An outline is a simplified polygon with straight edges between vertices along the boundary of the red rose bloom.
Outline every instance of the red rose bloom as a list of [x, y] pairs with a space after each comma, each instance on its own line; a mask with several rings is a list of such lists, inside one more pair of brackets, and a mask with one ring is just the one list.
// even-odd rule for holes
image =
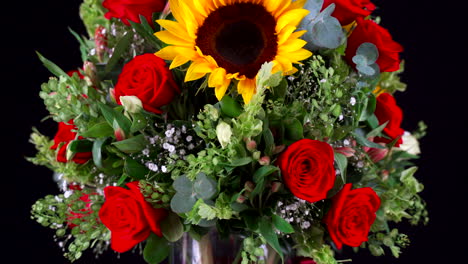
[[99, 212], [99, 217], [101, 221], [111, 232], [111, 248], [116, 251], [122, 253], [129, 250], [139, 243], [147, 239], [151, 232], [161, 237], [162, 235], [159, 223], [166, 215], [166, 209], [155, 209], [147, 202], [141, 193], [137, 181], [126, 184], [129, 189], [119, 187], [109, 186], [104, 189], [105, 198], [106, 200]]
[[328, 8], [327, 7], [332, 4], [335, 4], [335, 10], [331, 15], [338, 19], [341, 25], [347, 25], [355, 21], [359, 17], [363, 18], [369, 16], [376, 8], [374, 4], [369, 0], [325, 0], [322, 9]]
[[365, 20], [361, 18], [357, 18], [357, 27], [353, 31], [348, 40], [345, 58], [350, 65], [355, 65], [352, 59], [356, 54], [358, 47], [362, 44], [366, 42], [372, 43], [377, 47], [379, 55], [376, 62], [379, 66], [381, 72], [393, 72], [399, 70], [400, 66], [400, 62], [399, 53], [403, 51], [403, 47], [398, 43], [393, 40], [391, 35], [387, 30], [371, 20]]
[[384, 129], [383, 132], [391, 138], [391, 139], [380, 137], [376, 138], [374, 142], [380, 142], [389, 143], [398, 138], [398, 140], [394, 146], [399, 147], [403, 143], [402, 136], [404, 134], [404, 130], [400, 127], [403, 117], [403, 113], [400, 107], [396, 103], [395, 98], [391, 95], [387, 93], [383, 93], [377, 97], [377, 101], [375, 113], [376, 116], [379, 121], [379, 125], [385, 124], [388, 120], [388, 123]]
[[380, 199], [372, 188], [368, 187], [351, 190], [352, 184], [349, 183], [344, 185], [343, 189], [334, 196], [332, 200], [332, 205], [323, 220], [326, 225], [330, 235], [337, 248], [341, 249], [343, 244], [344, 244], [354, 247], [358, 247], [364, 242], [368, 240], [368, 234], [371, 226], [374, 222], [376, 218], [376, 212], [380, 206]]
[[122, 72], [119, 76], [118, 81], [115, 87], [115, 95], [116, 101], [120, 104], [120, 96], [137, 96], [141, 101], [145, 110], [151, 112], [159, 114], [163, 112], [159, 108], [170, 103], [175, 95], [181, 92], [173, 79], [172, 74], [162, 59], [152, 54], [148, 53], [148, 54], [139, 55], [134, 58], [124, 66]]
[[312, 203], [326, 198], [327, 192], [333, 188], [335, 179], [336, 178], [334, 164], [334, 153], [332, 147], [327, 143], [315, 140], [306, 139], [302, 139], [289, 146], [278, 158], [277, 164], [280, 168], [285, 184], [294, 195], [299, 198]]
[[[60, 144], [64, 143], [60, 148], [57, 155], [57, 161], [65, 163], [68, 162], [66, 155], [67, 151], [67, 147], [70, 142], [76, 139], [77, 133], [71, 130], [76, 130], [76, 126], [73, 125], [73, 120], [69, 120], [67, 124], [60, 121], [58, 130], [54, 138], [54, 145], [50, 148], [56, 151]], [[72, 159], [72, 161], [79, 164], [83, 164], [87, 162], [92, 156], [92, 152], [82, 152], [80, 153], [76, 153]], [[77, 139], [84, 139], [81, 136]]]
[[160, 12], [164, 9], [166, 2], [165, 0], [106, 0], [102, 3], [104, 7], [109, 10], [104, 16], [108, 19], [114, 17], [119, 19], [128, 26], [131, 24], [127, 20], [137, 23], [141, 23], [139, 15], [143, 15], [148, 21], [152, 21], [152, 15], [156, 12]]

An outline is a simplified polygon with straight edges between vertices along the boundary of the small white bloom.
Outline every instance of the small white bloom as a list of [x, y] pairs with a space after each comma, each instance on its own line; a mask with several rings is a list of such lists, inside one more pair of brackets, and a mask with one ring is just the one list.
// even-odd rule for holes
[[420, 154], [421, 153], [418, 140], [410, 133], [406, 131], [405, 132], [402, 138], [403, 143], [401, 145], [400, 143], [399, 149], [400, 149], [409, 153], [409, 154], [416, 155]]
[[231, 142], [232, 130], [229, 124], [226, 123], [222, 121], [217, 125], [216, 132], [217, 136], [222, 148], [224, 148]]
[[142, 104], [141, 100], [138, 97], [134, 96], [120, 96], [120, 101], [126, 111], [130, 113], [139, 113], [143, 107]]

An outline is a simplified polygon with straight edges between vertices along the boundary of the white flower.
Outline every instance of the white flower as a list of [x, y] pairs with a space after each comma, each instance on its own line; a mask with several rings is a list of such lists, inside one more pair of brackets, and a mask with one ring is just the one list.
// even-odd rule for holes
[[231, 142], [232, 130], [229, 124], [226, 123], [222, 121], [217, 125], [216, 132], [217, 136], [222, 148], [224, 148]]
[[408, 132], [406, 130], [402, 138], [403, 144], [400, 144], [399, 149], [400, 149], [409, 153], [409, 154], [416, 155], [420, 154], [421, 153], [418, 140], [412, 135]]
[[130, 113], [139, 113], [143, 107], [142, 104], [141, 100], [138, 97], [134, 96], [120, 96], [120, 101], [126, 111]]

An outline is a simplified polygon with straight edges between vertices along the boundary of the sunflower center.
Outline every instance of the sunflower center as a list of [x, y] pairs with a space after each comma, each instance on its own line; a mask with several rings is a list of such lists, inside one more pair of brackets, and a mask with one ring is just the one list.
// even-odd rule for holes
[[202, 25], [198, 30], [197, 35], [196, 44], [205, 55], [211, 55], [218, 64], [218, 66], [224, 68], [229, 73], [239, 73], [253, 79], [264, 62], [272, 61], [275, 57], [277, 52], [277, 37], [275, 34], [276, 20], [262, 5], [249, 3], [238, 3], [222, 7], [210, 13]]

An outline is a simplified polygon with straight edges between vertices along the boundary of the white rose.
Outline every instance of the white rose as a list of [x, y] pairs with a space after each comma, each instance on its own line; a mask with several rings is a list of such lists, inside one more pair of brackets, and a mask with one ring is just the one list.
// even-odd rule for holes
[[134, 96], [120, 96], [120, 101], [124, 108], [126, 112], [133, 113], [139, 113], [143, 107], [142, 104], [141, 100], [138, 97]]
[[217, 136], [222, 148], [224, 148], [231, 142], [232, 130], [229, 124], [226, 123], [222, 121], [217, 125], [216, 132]]
[[421, 153], [418, 140], [410, 133], [406, 131], [405, 132], [402, 137], [403, 144], [400, 144], [399, 149], [400, 149], [409, 153], [409, 154], [416, 155], [420, 154]]

